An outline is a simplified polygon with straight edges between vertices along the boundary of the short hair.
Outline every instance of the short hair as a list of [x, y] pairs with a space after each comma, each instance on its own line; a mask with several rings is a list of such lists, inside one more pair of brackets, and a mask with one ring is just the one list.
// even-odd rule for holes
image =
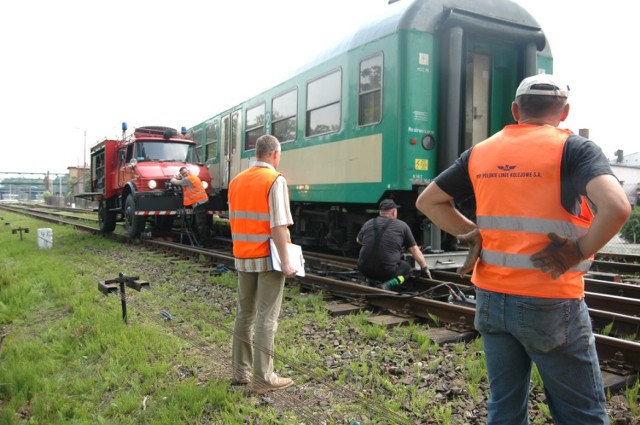
[[521, 114], [527, 117], [538, 118], [553, 114], [561, 113], [567, 102], [567, 97], [557, 96], [521, 95], [516, 98], [515, 101], [518, 105]]
[[182, 174], [183, 171], [188, 171], [188, 168], [184, 166], [183, 166], [179, 169], [179, 173]]
[[276, 137], [272, 135], [267, 134], [259, 137], [256, 141], [256, 158], [260, 159], [264, 158], [268, 156], [272, 153], [280, 150], [280, 143]]

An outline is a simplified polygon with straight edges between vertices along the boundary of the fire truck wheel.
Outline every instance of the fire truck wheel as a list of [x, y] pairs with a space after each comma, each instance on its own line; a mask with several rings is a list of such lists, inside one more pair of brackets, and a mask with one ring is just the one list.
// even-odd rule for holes
[[141, 233], [144, 229], [145, 223], [145, 216], [135, 216], [135, 206], [132, 194], [126, 198], [125, 205], [124, 218], [126, 231], [130, 238], [135, 238], [139, 237]]
[[114, 231], [116, 226], [116, 212], [109, 211], [106, 200], [99, 203], [98, 217], [99, 227], [101, 232], [106, 233], [110, 233]]

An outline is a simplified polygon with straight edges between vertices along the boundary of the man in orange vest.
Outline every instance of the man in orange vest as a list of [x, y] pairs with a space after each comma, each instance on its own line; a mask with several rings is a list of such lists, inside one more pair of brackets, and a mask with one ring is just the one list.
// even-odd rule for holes
[[[236, 268], [238, 272], [238, 299], [232, 346], [233, 384], [247, 384], [253, 381], [252, 390], [259, 394], [287, 388], [294, 384], [291, 379], [277, 376], [273, 370], [274, 341], [283, 295], [285, 278], [295, 276], [297, 271], [290, 262], [287, 246], [289, 239], [288, 226], [294, 224], [290, 210], [287, 183], [284, 177], [276, 170], [280, 164], [281, 147], [277, 138], [270, 135], [263, 135], [256, 140], [256, 161], [247, 169], [236, 176], [229, 185], [229, 214]], [[275, 271], [271, 261], [270, 238], [274, 241], [281, 263], [282, 271]]]
[[183, 166], [179, 169], [179, 173], [170, 180], [172, 184], [181, 185], [183, 189], [183, 206], [192, 208], [195, 218], [199, 241], [201, 245], [205, 245], [208, 241], [208, 237], [209, 229], [207, 224], [206, 211], [206, 204], [208, 201], [208, 196], [199, 177], [191, 173], [189, 169]]
[[[476, 313], [474, 326], [482, 334], [491, 394], [488, 403], [488, 424], [528, 424], [528, 396], [532, 363], [536, 363], [543, 380], [551, 414], [556, 424], [608, 424], [606, 400], [588, 311], [584, 301], [583, 275], [590, 267], [590, 259], [617, 233], [630, 215], [630, 204], [601, 149], [594, 142], [557, 127], [569, 114], [568, 88], [551, 75], [540, 74], [524, 79], [517, 89], [511, 112], [518, 124], [511, 125], [463, 153], [454, 164], [442, 173], [418, 197], [416, 206], [443, 230], [470, 244], [470, 252], [459, 272], [463, 274], [473, 270], [472, 281], [476, 287]], [[462, 199], [475, 195], [477, 224], [460, 214], [453, 205], [454, 200]], [[597, 214], [593, 215], [584, 196], [596, 207]]]

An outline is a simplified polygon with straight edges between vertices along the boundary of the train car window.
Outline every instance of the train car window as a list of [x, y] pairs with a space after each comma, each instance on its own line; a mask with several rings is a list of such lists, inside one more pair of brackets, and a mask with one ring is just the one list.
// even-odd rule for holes
[[265, 134], [265, 103], [247, 109], [245, 120], [246, 125], [245, 136], [245, 151], [255, 149], [257, 139], [261, 136]]
[[217, 120], [210, 124], [206, 128], [206, 143], [205, 160], [209, 161], [213, 160], [217, 158], [218, 140], [219, 140], [218, 131], [218, 122]]
[[342, 70], [337, 70], [331, 73], [311, 82], [307, 86], [306, 128], [306, 136], [312, 136], [339, 131], [340, 127], [341, 111], [341, 80]]
[[291, 142], [296, 139], [297, 119], [297, 88], [276, 97], [272, 100], [272, 116], [271, 133], [282, 143]]
[[383, 65], [383, 55], [380, 53], [365, 59], [360, 64], [359, 88], [358, 119], [358, 125], [363, 126], [381, 122], [382, 104]]
[[190, 135], [188, 132], [187, 136], [196, 143], [195, 151], [196, 153], [197, 158], [203, 158], [202, 153], [202, 143], [203, 129], [199, 128], [201, 129], [194, 130]]

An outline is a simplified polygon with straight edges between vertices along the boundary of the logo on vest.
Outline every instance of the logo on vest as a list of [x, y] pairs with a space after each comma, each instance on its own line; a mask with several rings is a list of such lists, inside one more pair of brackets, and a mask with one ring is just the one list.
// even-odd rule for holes
[[512, 171], [518, 167], [515, 165], [504, 164], [506, 165], [497, 165], [496, 167], [502, 171], [498, 172], [487, 172], [475, 174], [477, 179], [486, 178], [538, 178], [543, 177], [539, 171]]

